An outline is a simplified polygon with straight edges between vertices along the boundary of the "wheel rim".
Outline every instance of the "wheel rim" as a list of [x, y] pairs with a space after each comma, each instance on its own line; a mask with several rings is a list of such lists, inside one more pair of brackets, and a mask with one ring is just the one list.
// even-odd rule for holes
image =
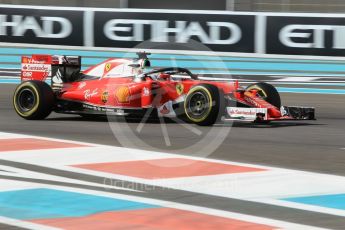
[[26, 89], [28, 88], [21, 90], [17, 98], [17, 104], [22, 112], [27, 112], [33, 109], [36, 103], [36, 98], [34, 92], [30, 89]]
[[209, 110], [209, 100], [207, 96], [203, 92], [197, 91], [199, 92], [194, 92], [190, 97], [188, 104], [188, 110], [191, 116], [196, 118], [200, 118], [206, 116]]

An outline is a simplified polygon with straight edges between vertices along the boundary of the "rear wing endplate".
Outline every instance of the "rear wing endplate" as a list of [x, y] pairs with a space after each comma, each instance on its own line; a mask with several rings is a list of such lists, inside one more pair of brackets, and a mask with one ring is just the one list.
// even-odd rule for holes
[[49, 55], [35, 54], [30, 57], [24, 55], [21, 60], [21, 81], [27, 81], [31, 80], [46, 81], [51, 79], [55, 77], [55, 79], [58, 78], [61, 83], [71, 81], [71, 77], [76, 74], [80, 72], [81, 62], [81, 57], [79, 56], [54, 55]]

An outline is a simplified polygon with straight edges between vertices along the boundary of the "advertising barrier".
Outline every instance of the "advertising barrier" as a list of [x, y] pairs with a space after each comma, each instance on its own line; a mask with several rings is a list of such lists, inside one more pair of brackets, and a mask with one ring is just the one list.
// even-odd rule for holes
[[328, 17], [324, 15], [323, 17], [277, 16], [268, 16], [267, 18], [266, 45], [268, 54], [306, 55], [329, 56], [345, 56], [345, 15], [342, 17], [331, 15]]
[[83, 45], [83, 23], [84, 17], [83, 18], [84, 11], [58, 10], [54, 10], [50, 8], [43, 9], [7, 8], [0, 7], [0, 41], [3, 42], [24, 43], [39, 44], [60, 45], [81, 46]]
[[345, 15], [335, 14], [322, 15], [318, 14], [251, 13], [245, 12], [199, 11], [116, 9], [85, 8], [58, 7], [53, 9], [48, 7], [0, 5], [0, 42], [9, 43], [53, 45], [120, 48], [133, 48], [145, 42], [140, 48], [179, 50], [177, 49], [188, 50], [188, 41], [193, 40], [201, 43], [213, 51], [217, 52], [263, 54], [297, 55], [332, 56], [345, 57]]
[[[250, 53], [254, 52], [254, 32], [255, 16], [251, 15], [229, 15], [209, 14], [205, 15], [182, 13], [163, 13], [141, 12], [136, 13], [126, 12], [102, 12], [96, 11], [94, 16], [95, 20], [95, 41], [94, 45], [100, 47], [119, 47], [132, 48], [144, 41], [148, 41], [149, 46], [164, 48], [166, 43], [173, 44], [183, 44], [192, 39], [202, 43], [214, 51], [220, 51], [243, 52]], [[173, 48], [181, 47], [177, 45]]]

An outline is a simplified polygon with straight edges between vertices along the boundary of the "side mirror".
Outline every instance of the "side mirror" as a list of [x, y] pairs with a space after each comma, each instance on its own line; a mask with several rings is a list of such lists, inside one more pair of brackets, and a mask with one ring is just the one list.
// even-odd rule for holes
[[134, 63], [132, 64], [127, 65], [134, 68], [139, 68], [140, 66], [140, 64], [136, 63]]

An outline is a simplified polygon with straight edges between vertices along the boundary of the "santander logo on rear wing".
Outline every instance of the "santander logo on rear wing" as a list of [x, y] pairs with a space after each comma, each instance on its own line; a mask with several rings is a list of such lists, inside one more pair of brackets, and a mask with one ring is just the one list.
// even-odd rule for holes
[[32, 57], [23, 56], [21, 60], [21, 80], [23, 81], [36, 80], [40, 81], [44, 81], [48, 78], [47, 77], [51, 76], [52, 66], [52, 56], [50, 55], [32, 55]]
[[79, 56], [54, 55], [49, 55], [35, 54], [30, 57], [23, 56], [21, 62], [21, 80], [24, 81], [35, 80], [42, 81], [46, 81], [48, 77], [54, 76], [53, 79], [54, 81], [54, 77], [58, 77], [61, 80], [57, 83], [61, 83], [66, 81], [70, 81], [73, 77], [72, 75], [80, 72], [81, 62], [81, 57]]

